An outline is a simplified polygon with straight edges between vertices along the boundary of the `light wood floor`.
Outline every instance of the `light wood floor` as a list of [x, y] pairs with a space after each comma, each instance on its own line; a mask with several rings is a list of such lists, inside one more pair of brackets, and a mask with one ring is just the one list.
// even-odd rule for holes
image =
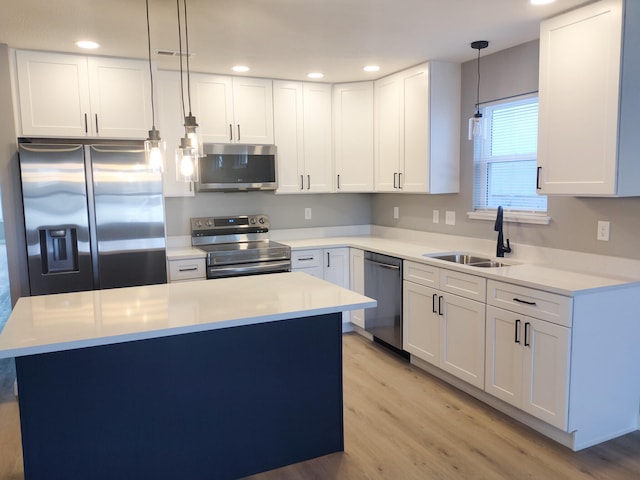
[[[464, 479], [517, 479], [572, 480], [577, 479], [640, 480], [640, 431], [577, 453], [555, 443], [412, 366], [356, 334], [344, 335], [344, 375], [345, 451], [250, 477], [251, 480], [280, 480], [395, 479], [399, 480]], [[0, 360], [0, 480], [23, 480], [18, 411], [13, 394], [13, 371], [11, 362]]]

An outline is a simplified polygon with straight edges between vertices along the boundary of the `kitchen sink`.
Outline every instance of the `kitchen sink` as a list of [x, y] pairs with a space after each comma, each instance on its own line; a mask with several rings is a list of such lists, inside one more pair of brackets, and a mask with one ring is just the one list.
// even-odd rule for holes
[[510, 264], [499, 261], [492, 260], [488, 258], [476, 256], [470, 254], [458, 253], [451, 253], [453, 254], [434, 255], [428, 254], [424, 254], [424, 256], [449, 262], [476, 267], [485, 268], [496, 268], [510, 265]]

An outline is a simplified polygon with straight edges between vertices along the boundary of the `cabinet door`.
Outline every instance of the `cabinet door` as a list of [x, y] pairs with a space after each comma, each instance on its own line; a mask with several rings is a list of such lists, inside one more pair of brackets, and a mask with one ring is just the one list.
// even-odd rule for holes
[[327, 84], [320, 84], [304, 83], [303, 87], [304, 159], [305, 173], [304, 171], [305, 191], [311, 193], [328, 192], [332, 191], [332, 159], [331, 86]]
[[179, 139], [184, 136], [182, 109], [180, 98], [180, 83], [179, 72], [167, 71], [158, 71], [155, 77], [155, 87], [157, 95], [157, 117], [156, 124], [161, 136], [165, 140], [167, 148], [165, 162], [165, 169], [163, 175], [163, 193], [165, 197], [194, 196], [193, 183], [176, 181], [176, 170], [175, 153], [179, 143]]
[[562, 430], [566, 430], [567, 424], [570, 340], [570, 329], [565, 327], [541, 320], [528, 318], [523, 325], [524, 368], [523, 377], [523, 396], [522, 409], [533, 415]]
[[403, 281], [403, 349], [408, 352], [434, 365], [440, 365], [441, 322], [438, 312], [439, 295], [437, 290], [411, 282]]
[[375, 150], [374, 154], [375, 176], [375, 191], [396, 191], [398, 186], [399, 168], [401, 160], [404, 156], [404, 147], [403, 136], [404, 126], [402, 94], [402, 82], [396, 74], [375, 82]]
[[521, 407], [522, 399], [523, 343], [523, 318], [528, 318], [487, 305], [486, 332], [486, 348], [485, 391], [519, 408]]
[[[350, 248], [350, 267], [349, 271], [350, 279], [350, 289], [355, 292], [364, 295], [364, 251], [358, 249]], [[364, 309], [351, 310], [350, 319], [352, 323], [364, 329]]]
[[350, 284], [349, 280], [349, 248], [347, 247], [341, 248], [325, 249], [323, 253], [324, 271], [324, 279], [332, 283], [348, 289]]
[[429, 136], [429, 77], [428, 66], [424, 66], [410, 70], [404, 74], [402, 79], [404, 95], [403, 100], [404, 122], [404, 151], [402, 159], [401, 177], [399, 179], [400, 188], [405, 192], [422, 193], [428, 192], [429, 180], [429, 144], [431, 140]]
[[545, 21], [541, 24], [539, 90], [539, 132], [538, 155], [540, 194], [578, 194], [610, 195], [616, 193], [617, 142], [622, 26], [622, 2], [608, 0], [598, 2]]
[[233, 82], [234, 142], [253, 144], [274, 144], [273, 98], [272, 80], [265, 79], [233, 77]]
[[340, 192], [373, 192], [374, 164], [374, 142], [373, 107], [374, 103], [373, 88], [373, 82], [359, 82], [342, 85], [335, 85], [333, 90], [334, 114], [334, 157], [336, 180], [336, 190]]
[[86, 57], [70, 55], [23, 51], [16, 51], [18, 91], [21, 119], [22, 135], [83, 137], [89, 134], [89, 124], [90, 108], [87, 64]]
[[[191, 74], [191, 94], [192, 112], [196, 117], [199, 126], [197, 131], [201, 134], [203, 142], [220, 143], [231, 143], [233, 139], [234, 122], [233, 117], [233, 87], [231, 77], [206, 74]], [[186, 77], [182, 82], [185, 90], [185, 113], [188, 114], [189, 108], [188, 103]], [[184, 114], [179, 114], [183, 124], [184, 124]], [[176, 95], [180, 101], [180, 89]], [[183, 128], [181, 137], [185, 136]]]
[[274, 134], [277, 147], [278, 188], [276, 193], [300, 193], [303, 188], [304, 162], [303, 127], [303, 99], [302, 82], [273, 81], [274, 109]]
[[149, 67], [147, 62], [134, 60], [115, 59], [99, 57], [89, 57], [88, 62], [91, 105], [93, 129], [94, 135], [111, 138], [127, 138], [146, 139], [152, 123]]
[[485, 304], [454, 295], [447, 294], [443, 296], [441, 314], [442, 321], [441, 368], [455, 376], [479, 388], [484, 388], [485, 348]]

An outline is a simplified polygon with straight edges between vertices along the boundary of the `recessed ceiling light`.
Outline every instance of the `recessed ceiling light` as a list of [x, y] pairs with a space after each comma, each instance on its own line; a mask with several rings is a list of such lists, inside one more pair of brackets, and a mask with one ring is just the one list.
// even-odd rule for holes
[[530, 3], [534, 5], [543, 5], [552, 3], [556, 0], [530, 0]]
[[380, 67], [377, 65], [368, 65], [363, 68], [364, 71], [369, 72], [376, 72], [380, 70]]
[[247, 72], [251, 69], [247, 66], [242, 65], [238, 65], [231, 68], [235, 72], [242, 73]]
[[324, 77], [324, 74], [323, 74], [319, 72], [312, 72], [312, 73], [307, 74], [308, 78], [316, 79], [320, 79]]
[[86, 40], [82, 40], [75, 42], [75, 45], [80, 48], [87, 49], [96, 49], [100, 47], [100, 46], [97, 42]]

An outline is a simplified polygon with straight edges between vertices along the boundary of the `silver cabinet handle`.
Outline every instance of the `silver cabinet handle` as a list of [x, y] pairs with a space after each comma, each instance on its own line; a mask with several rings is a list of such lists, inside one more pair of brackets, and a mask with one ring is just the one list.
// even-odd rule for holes
[[229, 140], [232, 141], [233, 139], [233, 131], [232, 126], [233, 128], [232, 124], [229, 124], [230, 137]]
[[196, 266], [192, 267], [181, 267], [179, 268], [179, 272], [183, 272], [196, 271], [198, 270], [198, 267]]
[[401, 180], [402, 173], [400, 173], [402, 172], [398, 173], [398, 189], [402, 189], [402, 185]]
[[393, 187], [394, 189], [397, 188], [396, 185], [396, 178], [397, 174], [395, 171], [394, 174]]
[[329, 268], [331, 267], [330, 260], [330, 252], [327, 252], [327, 267]]
[[88, 133], [88, 116], [86, 112], [84, 115], [85, 131], [85, 133]]
[[302, 257], [304, 258], [299, 258], [298, 261], [310, 261], [314, 260], [314, 257]]
[[95, 116], [96, 132], [96, 134], [99, 134], [98, 116], [98, 115], [96, 112]]
[[237, 124], [238, 140], [239, 142], [241, 139], [241, 137], [240, 124]]
[[337, 188], [339, 191], [340, 187], [340, 174], [338, 174], [337, 177]]
[[307, 190], [310, 190], [310, 175], [307, 175]]
[[301, 173], [300, 177], [301, 179], [301, 190], [305, 189], [304, 188], [304, 177]]

